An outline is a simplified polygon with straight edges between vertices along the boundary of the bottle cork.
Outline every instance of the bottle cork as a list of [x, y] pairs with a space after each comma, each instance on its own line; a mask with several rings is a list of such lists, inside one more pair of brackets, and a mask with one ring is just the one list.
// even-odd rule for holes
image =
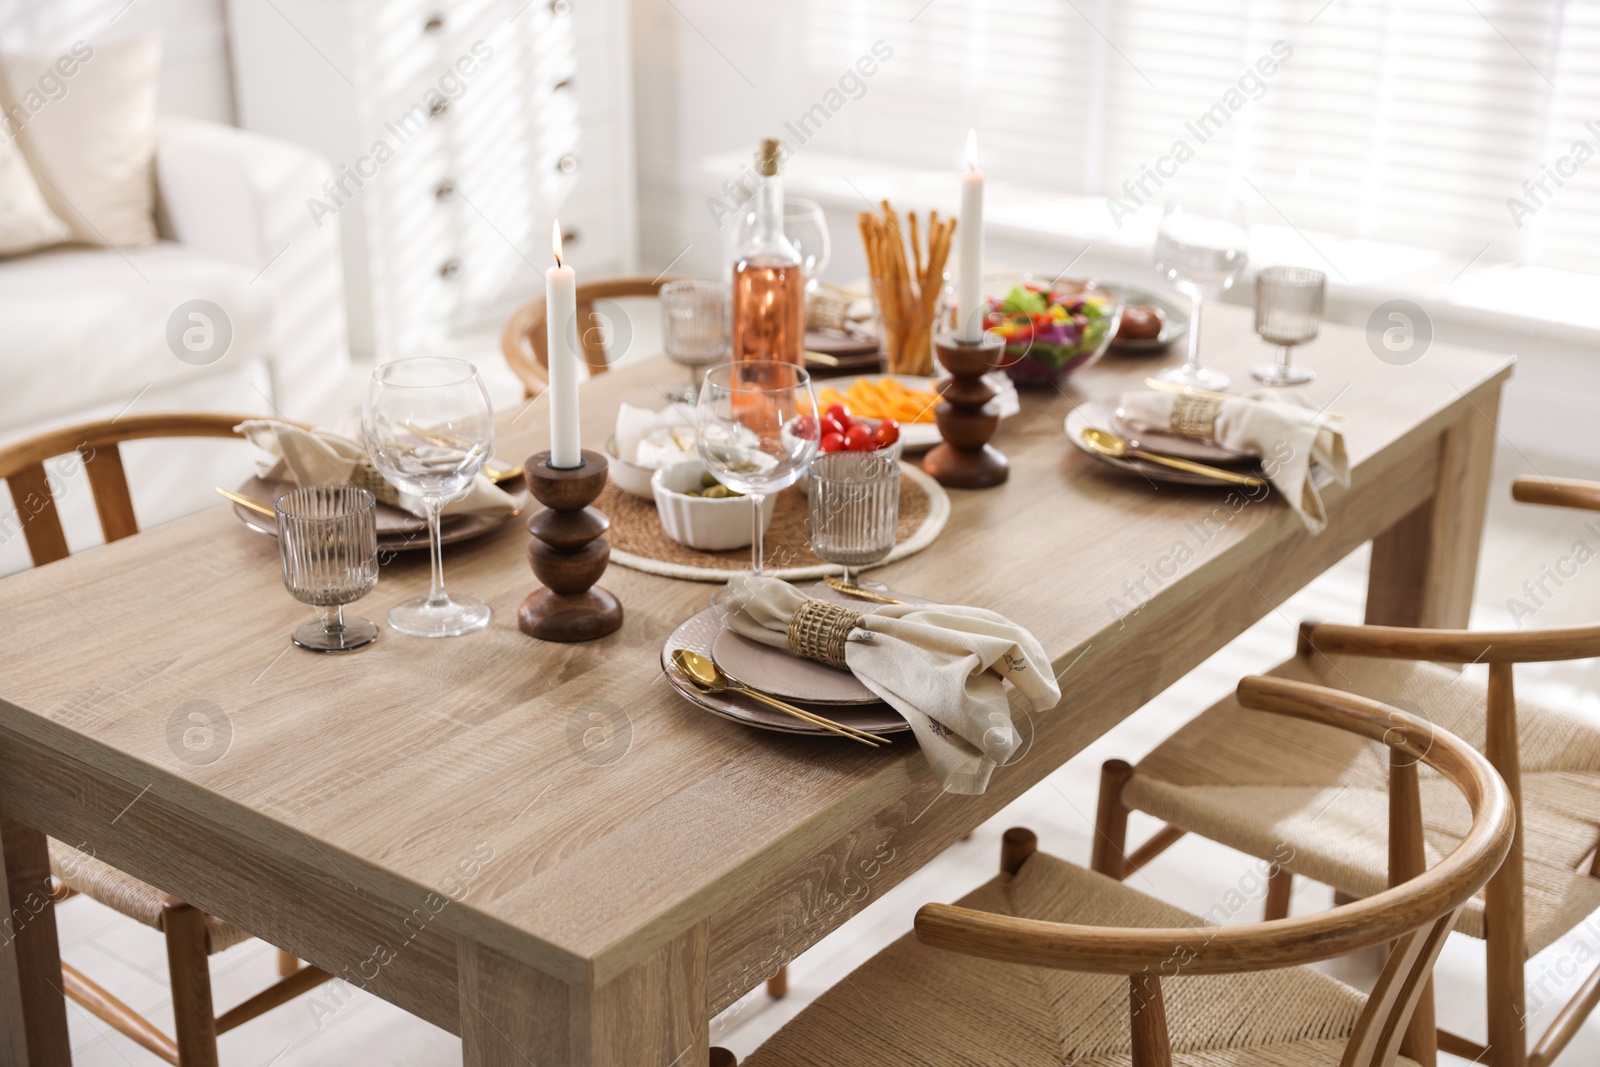
[[763, 176], [769, 177], [777, 175], [779, 170], [779, 141], [774, 138], [766, 138], [761, 141], [757, 155], [758, 171]]

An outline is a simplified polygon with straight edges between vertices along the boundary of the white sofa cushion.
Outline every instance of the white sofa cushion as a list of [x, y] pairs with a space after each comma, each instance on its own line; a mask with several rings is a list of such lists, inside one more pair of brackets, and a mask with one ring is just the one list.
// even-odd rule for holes
[[154, 170], [156, 92], [160, 65], [160, 39], [150, 34], [115, 43], [77, 46], [65, 54], [0, 56], [0, 96], [6, 110], [6, 126], [15, 134], [53, 213], [70, 225], [75, 242], [133, 248], [156, 242]]
[[6, 141], [4, 131], [0, 128], [0, 256], [9, 256], [57, 244], [69, 239], [72, 234], [70, 227], [50, 211], [30, 170], [14, 139]]
[[[4, 341], [0, 347], [0, 440], [19, 429], [104, 404], [130, 404], [150, 387], [231, 373], [239, 365], [267, 357], [271, 350], [271, 291], [245, 266], [198, 255], [180, 244], [164, 242], [143, 249], [113, 250], [69, 247], [0, 262], [0, 323], [4, 323]], [[224, 327], [232, 334], [227, 349], [180, 359], [169, 342], [169, 331], [180, 337], [198, 322], [178, 310], [196, 299], [209, 301], [221, 309], [226, 321], [212, 324], [219, 338]]]

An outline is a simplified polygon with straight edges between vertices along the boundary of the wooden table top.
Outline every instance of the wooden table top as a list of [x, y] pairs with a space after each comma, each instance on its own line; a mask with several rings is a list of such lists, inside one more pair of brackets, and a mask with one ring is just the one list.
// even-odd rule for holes
[[[887, 750], [745, 730], [688, 705], [661, 680], [658, 651], [670, 630], [705, 603], [714, 586], [650, 576], [613, 565], [602, 581], [626, 606], [622, 631], [587, 645], [540, 644], [517, 631], [515, 606], [534, 586], [521, 523], [446, 551], [447, 583], [490, 601], [495, 615], [488, 631], [451, 640], [410, 639], [386, 629], [375, 646], [347, 657], [316, 656], [290, 647], [288, 633], [310, 613], [283, 590], [275, 542], [247, 530], [223, 506], [0, 582], [0, 728], [73, 755], [126, 786], [130, 804], [147, 790], [217, 825], [307, 862], [366, 892], [407, 904], [447, 889], [455, 902], [438, 921], [568, 980], [598, 979], [749, 891], [752, 875], [786, 861], [811, 820], [873, 810], [928, 769], [911, 742]], [[1191, 556], [1149, 588], [1171, 596], [1204, 567], [1238, 567], [1307, 535], [1279, 499], [1229, 509], [1225, 492], [1150, 485], [1106, 468], [1067, 444], [1061, 422], [1076, 402], [1131, 387], [1164, 361], [1110, 357], [1057, 392], [1029, 393], [993, 441], [1013, 462], [1010, 483], [992, 491], [953, 492], [951, 522], [934, 546], [877, 574], [894, 588], [994, 609], [1033, 630], [1061, 671], [1090, 646], [1136, 639], [1108, 608], [1182, 542]], [[1432, 434], [1498, 388], [1510, 358], [1438, 345], [1412, 366], [1390, 366], [1374, 356], [1363, 332], [1330, 326], [1295, 357], [1320, 372], [1310, 394], [1341, 412], [1358, 483], [1384, 449]], [[600, 448], [620, 400], [656, 403], [655, 382], [678, 383], [682, 370], [658, 359], [628, 366], [584, 385], [584, 445]], [[1271, 358], [1242, 310], [1221, 306], [1207, 312], [1207, 359], [1242, 379], [1248, 364]], [[386, 565], [376, 591], [350, 610], [373, 620], [427, 587], [426, 556]], [[502, 414], [498, 454], [518, 458], [546, 446], [543, 402]], [[610, 728], [614, 758], [600, 761], [584, 745], [584, 731]], [[1073, 715], [1084, 688], [1069, 670], [1058, 715]], [[226, 726], [184, 746], [196, 710]], [[1221, 506], [1228, 516], [1204, 537], [1199, 523]], [[1327, 493], [1336, 525], [1341, 491]]]

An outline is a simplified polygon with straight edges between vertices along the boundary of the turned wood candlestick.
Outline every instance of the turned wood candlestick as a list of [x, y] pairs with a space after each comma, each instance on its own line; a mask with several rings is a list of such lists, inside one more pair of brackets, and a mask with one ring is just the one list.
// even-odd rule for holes
[[924, 456], [923, 469], [943, 486], [959, 488], [986, 488], [1001, 484], [1008, 479], [1009, 463], [1004, 455], [988, 444], [1000, 421], [998, 406], [992, 402], [998, 394], [984, 379], [984, 375], [1001, 367], [1004, 343], [1000, 336], [986, 333], [978, 343], [964, 343], [948, 332], [939, 334], [934, 341], [939, 361], [952, 375], [937, 386], [942, 398], [935, 410], [935, 418], [944, 440]]
[[609, 563], [609, 545], [605, 537], [610, 519], [590, 505], [599, 496], [607, 481], [608, 461], [602, 453], [582, 450], [582, 466], [565, 470], [549, 466], [550, 452], [539, 452], [525, 461], [525, 478], [532, 494], [545, 507], [530, 517], [527, 526], [534, 539], [528, 546], [529, 565], [545, 587], [529, 595], [519, 606], [518, 619], [522, 631], [541, 640], [575, 642], [598, 638], [614, 632], [622, 625], [623, 609], [616, 597], [596, 584]]

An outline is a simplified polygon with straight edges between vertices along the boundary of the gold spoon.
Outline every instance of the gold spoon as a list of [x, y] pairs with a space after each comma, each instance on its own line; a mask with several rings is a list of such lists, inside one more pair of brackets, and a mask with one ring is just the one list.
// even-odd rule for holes
[[672, 661], [693, 684], [704, 692], [713, 693], [729, 690], [739, 692], [769, 706], [837, 734], [875, 747], [889, 743], [888, 739], [866, 733], [803, 710], [729, 678], [711, 658], [681, 647], [672, 652]]
[[219, 486], [213, 486], [216, 492], [230, 501], [264, 516], [276, 519], [276, 513], [275, 509], [259, 502]]
[[842, 577], [834, 576], [828, 576], [823, 579], [824, 584], [837, 591], [853, 597], [884, 604], [895, 605], [905, 604], [907, 602], [866, 590], [845, 581]]
[[1190, 473], [1197, 474], [1234, 484], [1256, 486], [1264, 484], [1264, 479], [1253, 476], [1206, 465], [1175, 457], [1166, 456], [1132, 447], [1127, 439], [1114, 433], [1094, 427], [1085, 427], [1081, 433], [1081, 438], [1090, 449], [1100, 454], [1117, 459], [1138, 458]]

